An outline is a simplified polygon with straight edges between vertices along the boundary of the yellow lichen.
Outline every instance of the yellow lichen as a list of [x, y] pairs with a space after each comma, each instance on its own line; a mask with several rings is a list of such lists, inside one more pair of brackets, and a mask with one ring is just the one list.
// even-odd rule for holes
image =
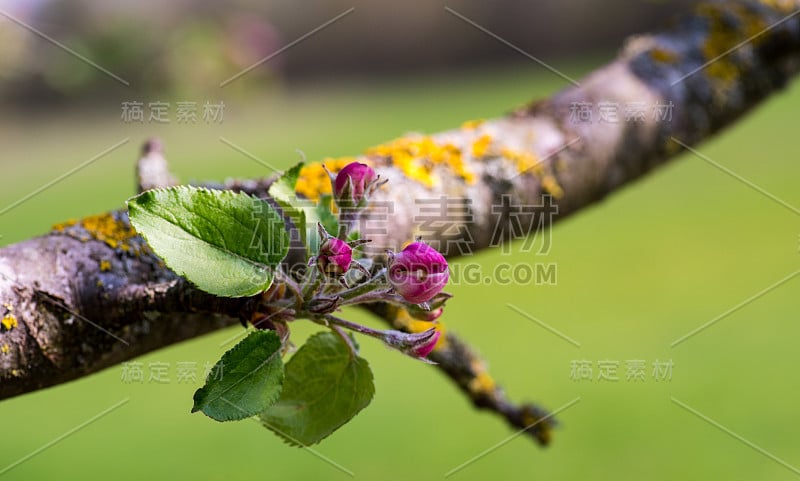
[[[719, 80], [726, 86], [735, 80], [739, 72], [738, 68], [730, 61], [719, 60], [707, 66], [708, 75]], [[708, 53], [707, 57], [711, 57]]]
[[749, 7], [737, 4], [725, 5], [706, 3], [698, 7], [698, 13], [709, 19], [709, 30], [705, 41], [702, 46], [702, 51], [704, 58], [708, 63], [706, 67], [708, 76], [719, 81], [722, 95], [740, 73], [740, 69], [733, 55], [729, 55], [736, 47], [745, 44], [757, 45], [764, 40], [763, 32], [766, 26], [763, 18]]
[[0, 353], [1, 351], [4, 355], [9, 353], [10, 352], [10, 348], [8, 344], [3, 344], [1, 348], [0, 346]]
[[473, 376], [468, 383], [467, 388], [473, 396], [483, 395], [486, 396], [494, 396], [498, 390], [495, 381], [488, 372], [486, 364], [480, 358], [474, 358], [471, 363], [470, 366]]
[[793, 12], [796, 7], [796, 3], [792, 0], [761, 0], [761, 3], [786, 13]]
[[445, 167], [471, 185], [476, 182], [477, 178], [464, 161], [460, 147], [450, 143], [441, 143], [428, 136], [410, 136], [398, 138], [388, 143], [370, 148], [366, 151], [367, 155], [381, 157], [386, 159], [403, 172], [405, 176], [428, 187], [433, 187], [439, 185], [441, 181], [436, 171], [436, 167]]
[[353, 157], [342, 157], [340, 158], [327, 158], [320, 162], [311, 163], [303, 167], [300, 171], [296, 185], [296, 192], [310, 200], [316, 201], [323, 195], [328, 195], [332, 193], [332, 188], [328, 174], [324, 171], [323, 164], [332, 173], [337, 172], [351, 162], [358, 161], [364, 162], [364, 159], [357, 159]]
[[477, 394], [482, 394], [493, 395], [496, 388], [496, 383], [489, 373], [484, 370], [477, 373], [477, 374], [474, 378], [470, 380], [468, 388], [469, 388], [470, 392]]
[[68, 227], [74, 226], [79, 221], [76, 219], [71, 219], [67, 221], [53, 226], [52, 229], [57, 232], [62, 232]]
[[537, 436], [544, 444], [548, 444], [552, 438], [552, 424], [545, 418], [537, 415], [529, 410], [524, 410], [522, 413], [523, 418], [522, 420], [524, 425], [530, 427], [537, 426]]
[[128, 252], [131, 248], [130, 241], [137, 235], [132, 226], [116, 217], [113, 213], [104, 213], [87, 217], [80, 220], [70, 220], [61, 224], [57, 224], [52, 227], [53, 231], [58, 232], [66, 232], [68, 228], [79, 226], [86, 230], [88, 236], [81, 233], [77, 233], [72, 236], [84, 241], [92, 239], [103, 242], [112, 248]]
[[99, 266], [101, 272], [105, 272], [110, 271], [112, 266], [110, 261], [104, 259], [100, 261]]
[[674, 51], [666, 49], [660, 48], [654, 48], [650, 51], [650, 55], [653, 60], [657, 62], [671, 64], [675, 63], [678, 59], [678, 55]]
[[92, 216], [87, 217], [81, 220], [82, 226], [97, 240], [104, 242], [112, 248], [120, 247], [123, 251], [128, 249], [128, 243], [136, 234], [135, 230], [130, 225], [116, 219], [109, 213]]
[[664, 146], [665, 148], [665, 152], [669, 155], [674, 155], [678, 153], [682, 148], [682, 146], [670, 138], [666, 142]]
[[536, 156], [531, 153], [516, 151], [508, 148], [504, 148], [500, 151], [502, 156], [514, 162], [517, 171], [521, 173], [531, 171], [540, 176], [543, 172], [543, 164]]
[[484, 134], [474, 141], [472, 145], [472, 154], [474, 158], [479, 158], [484, 157], [487, 153], [491, 144], [492, 140], [491, 136], [487, 134]]
[[[506, 158], [515, 163], [515, 167], [519, 173], [525, 173], [530, 172], [540, 177], [541, 187], [549, 194], [558, 199], [564, 196], [563, 190], [552, 173], [552, 168], [546, 168], [545, 164], [532, 153], [518, 151], [504, 147], [501, 151], [501, 155]], [[559, 159], [555, 159], [556, 165]]]
[[[320, 162], [311, 163], [301, 169], [296, 186], [297, 193], [316, 202], [321, 196], [331, 194], [331, 187], [329, 177], [323, 168], [323, 164], [334, 174], [350, 163], [356, 161], [372, 164], [370, 157], [382, 158], [401, 171], [407, 177], [429, 187], [439, 185], [441, 181], [435, 169], [441, 167], [446, 168], [469, 184], [474, 184], [478, 179], [463, 159], [461, 148], [451, 143], [441, 143], [428, 136], [410, 136], [396, 139], [390, 142], [366, 149], [366, 157], [356, 158], [352, 157], [328, 158]], [[485, 155], [490, 138], [481, 137], [476, 143], [478, 154]]]
[[0, 325], [7, 331], [11, 330], [18, 326], [18, 322], [16, 317], [9, 311], [0, 321]]
[[467, 130], [473, 130], [481, 125], [486, 121], [483, 119], [474, 119], [476, 120], [471, 120], [464, 122], [461, 126], [462, 129]]
[[555, 198], [558, 199], [562, 198], [564, 194], [563, 190], [553, 175], [547, 174], [541, 180], [541, 184], [543, 189]]

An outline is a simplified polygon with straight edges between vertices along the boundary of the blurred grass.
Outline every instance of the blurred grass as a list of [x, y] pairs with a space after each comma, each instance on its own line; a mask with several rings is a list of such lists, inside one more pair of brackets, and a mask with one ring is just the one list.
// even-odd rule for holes
[[[682, 159], [554, 228], [552, 252], [536, 261], [558, 263], [558, 286], [454, 286], [445, 321], [489, 359], [492, 372], [515, 400], [533, 399], [555, 409], [580, 396], [582, 401], [561, 414], [553, 445], [543, 451], [521, 436], [457, 472], [452, 479], [787, 479], [790, 471], [670, 402], [671, 395], [788, 462], [800, 466], [792, 426], [798, 421], [797, 398], [798, 279], [793, 280], [671, 350], [671, 342], [797, 269], [800, 223], [793, 213], [688, 153]], [[309, 159], [350, 154], [413, 129], [429, 132], [459, 125], [463, 120], [494, 116], [563, 86], [538, 69], [520, 68], [462, 72], [444, 76], [306, 85], [241, 104], [229, 99], [223, 125], [137, 125], [121, 123], [119, 103], [94, 111], [33, 118], [6, 115], [0, 123], [3, 178], [0, 206], [7, 205], [127, 136], [130, 143], [3, 215], [0, 230], [3, 245], [47, 231], [51, 223], [118, 207], [133, 193], [133, 165], [141, 140], [153, 134], [163, 138], [171, 165], [184, 180], [267, 175], [263, 167], [218, 141], [221, 135], [281, 169], [297, 161], [300, 148]], [[189, 412], [194, 385], [175, 383], [175, 362], [213, 362], [222, 354], [220, 343], [238, 332], [233, 328], [142, 357], [140, 362], [171, 362], [172, 384], [124, 384], [120, 365], [77, 382], [3, 402], [0, 418], [4, 438], [0, 469], [128, 396], [129, 403], [6, 473], [6, 479], [86, 478], [141, 479], [203, 478], [344, 479], [349, 477], [306, 451], [290, 448], [254, 422], [220, 424]], [[499, 419], [476, 411], [431, 367], [405, 359], [366, 339], [361, 346], [375, 373], [377, 392], [374, 402], [350, 424], [314, 449], [365, 479], [434, 479], [513, 434]], [[800, 90], [794, 85], [718, 138], [699, 147], [702, 152], [791, 204], [799, 206], [800, 145], [793, 141]], [[619, 360], [621, 377], [627, 358], [648, 361], [646, 382], [576, 382], [570, 379], [570, 361], [577, 359], [600, 360]], [[470, 258], [488, 272], [499, 262], [530, 262], [533, 254], [519, 252], [519, 242], [511, 256], [489, 251]], [[581, 342], [576, 348], [505, 307], [510, 302]], [[654, 382], [650, 362], [672, 358], [675, 364], [672, 382]], [[295, 328], [300, 340], [314, 330], [301, 323]], [[580, 64], [567, 72], [576, 76], [590, 67]], [[362, 313], [352, 312], [352, 318], [373, 323]]]

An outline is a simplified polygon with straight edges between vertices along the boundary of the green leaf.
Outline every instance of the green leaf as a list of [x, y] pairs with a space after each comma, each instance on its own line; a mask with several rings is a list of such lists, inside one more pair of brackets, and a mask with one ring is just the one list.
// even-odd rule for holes
[[225, 353], [208, 375], [205, 385], [195, 392], [192, 412], [201, 411], [208, 416], [218, 421], [238, 420], [253, 416], [265, 410], [279, 398], [284, 375], [281, 354], [281, 340], [274, 331], [255, 330], [233, 348]]
[[305, 165], [301, 162], [286, 171], [270, 185], [268, 192], [270, 196], [274, 198], [282, 206], [285, 204], [289, 204], [296, 199], [296, 192], [295, 188], [301, 169]]
[[374, 393], [373, 377], [367, 361], [357, 356], [339, 336], [331, 332], [323, 332], [313, 336], [298, 350], [287, 364], [283, 391], [279, 400], [260, 415], [263, 424], [282, 437], [290, 444], [306, 446], [317, 443], [343, 425], [370, 403]]
[[286, 171], [270, 185], [268, 193], [278, 204], [281, 208], [285, 216], [291, 219], [295, 227], [300, 234], [300, 240], [304, 245], [306, 241], [306, 218], [304, 210], [297, 206], [298, 202], [296, 194], [296, 184], [301, 170], [305, 164], [301, 162]]
[[282, 218], [267, 202], [243, 193], [182, 186], [165, 189], [158, 189], [145, 192], [129, 200], [128, 207], [131, 223], [169, 267], [204, 291], [220, 296], [231, 297], [251, 296], [266, 290], [271, 285], [275, 270], [288, 251], [289, 237]]

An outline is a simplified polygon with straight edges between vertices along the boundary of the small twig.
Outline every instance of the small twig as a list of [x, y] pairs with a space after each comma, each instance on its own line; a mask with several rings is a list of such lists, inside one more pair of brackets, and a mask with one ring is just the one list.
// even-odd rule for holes
[[145, 143], [142, 149], [142, 155], [137, 163], [137, 168], [138, 192], [143, 192], [147, 190], [172, 186], [177, 184], [178, 180], [169, 170], [167, 162], [164, 156], [162, 143], [159, 139], [153, 138]]
[[375, 338], [382, 340], [385, 335], [384, 331], [374, 329], [328, 314], [323, 317], [328, 323], [337, 326]]
[[311, 271], [306, 281], [302, 285], [301, 289], [301, 293], [302, 299], [306, 302], [310, 300], [313, 297], [320, 285], [322, 278], [320, 275], [316, 266], [312, 266], [310, 269]]
[[337, 293], [337, 295], [346, 301], [353, 299], [368, 293], [373, 292], [377, 284], [383, 281], [386, 273], [386, 269], [382, 268], [370, 279], [349, 289]]
[[304, 298], [300, 285], [289, 276], [284, 274], [282, 270], [279, 270], [277, 276], [276, 275], [278, 281], [284, 283], [287, 287], [292, 293], [295, 299], [295, 307], [297, 311], [301, 309]]

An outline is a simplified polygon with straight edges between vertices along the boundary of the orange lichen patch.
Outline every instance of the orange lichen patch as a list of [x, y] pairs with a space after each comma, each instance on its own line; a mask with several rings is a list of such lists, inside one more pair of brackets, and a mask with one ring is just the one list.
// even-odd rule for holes
[[472, 145], [472, 154], [474, 158], [480, 158], [485, 156], [488, 151], [492, 141], [492, 137], [488, 134], [484, 134], [474, 141]]
[[137, 235], [132, 226], [117, 219], [112, 214], [102, 214], [94, 216], [90, 216], [81, 220], [81, 224], [94, 239], [104, 242], [112, 248], [120, 247], [123, 251], [128, 249], [128, 242]]
[[[716, 62], [709, 64], [707, 70], [708, 75], [712, 77], [721, 80], [727, 87], [737, 76], [740, 70], [731, 62], [720, 59]], [[706, 53], [707, 58], [713, 58], [711, 54]]]
[[710, 23], [707, 38], [702, 47], [702, 52], [706, 61], [710, 62], [706, 68], [707, 73], [710, 78], [720, 80], [723, 90], [740, 75], [740, 70], [732, 55], [728, 55], [732, 50], [745, 41], [756, 46], [764, 40], [765, 35], [760, 35], [766, 27], [764, 20], [758, 13], [743, 5], [736, 4], [724, 5], [706, 3], [698, 6], [698, 13], [707, 17]]
[[541, 185], [544, 190], [555, 198], [558, 199], [562, 198], [564, 194], [562, 187], [558, 183], [555, 177], [550, 174], [546, 174], [541, 180]]
[[492, 397], [496, 395], [497, 391], [497, 386], [495, 381], [488, 372], [486, 364], [482, 360], [475, 358], [470, 365], [473, 377], [468, 383], [467, 387], [473, 397], [482, 395]]
[[761, 0], [762, 4], [769, 6], [783, 12], [789, 13], [794, 11], [796, 7], [796, 4], [794, 0]]
[[99, 269], [100, 267], [101, 272], [105, 272], [110, 271], [112, 266], [111, 265], [110, 261], [106, 260], [101, 260], [99, 264]]
[[78, 223], [78, 219], [71, 219], [59, 224], [54, 225], [51, 229], [57, 232], [64, 232], [68, 227], [72, 227]]
[[[540, 160], [532, 153], [517, 151], [504, 147], [501, 151], [501, 155], [515, 163], [516, 168], [519, 173], [532, 173], [540, 177], [542, 188], [549, 194], [557, 199], [563, 197], [564, 193], [562, 188], [558, 183], [554, 175], [550, 171], [553, 169], [547, 169], [544, 163]], [[554, 160], [557, 164], [558, 159]]]
[[72, 220], [53, 226], [52, 231], [66, 233], [83, 241], [93, 239], [103, 242], [112, 248], [121, 250], [126, 252], [132, 249], [131, 241], [138, 236], [132, 226], [122, 218], [121, 214], [112, 212], [87, 217], [78, 221]]
[[508, 148], [504, 148], [500, 151], [502, 156], [514, 162], [516, 167], [517, 171], [521, 173], [530, 171], [540, 176], [544, 171], [542, 162], [534, 155], [532, 153], [516, 151]]
[[4, 328], [5, 331], [9, 331], [13, 329], [18, 326], [18, 322], [16, 317], [9, 311], [0, 321], [0, 325]]
[[435, 171], [437, 167], [444, 166], [468, 183], [473, 184], [477, 179], [475, 175], [467, 166], [463, 159], [461, 149], [452, 143], [439, 143], [429, 136], [400, 137], [388, 143], [370, 148], [366, 151], [367, 155], [382, 157], [390, 160], [392, 164], [403, 172], [405, 176], [428, 187], [433, 187], [440, 184], [441, 180]]
[[676, 52], [667, 49], [661, 48], [653, 48], [650, 52], [650, 56], [654, 61], [662, 63], [674, 64], [678, 60], [678, 56]]
[[394, 325], [413, 333], [423, 332], [429, 329], [434, 328], [442, 334], [439, 339], [434, 349], [435, 350], [439, 349], [446, 345], [445, 325], [440, 321], [432, 322], [419, 320], [412, 317], [406, 309], [402, 308], [397, 308], [394, 319]]
[[496, 388], [496, 381], [490, 376], [488, 372], [484, 370], [485, 371], [478, 372], [474, 378], [470, 380], [468, 387], [471, 393], [479, 394], [493, 395]]
[[664, 144], [665, 152], [669, 155], [673, 155], [678, 153], [682, 148], [682, 146], [670, 138], [671, 139], [667, 139], [665, 145]]
[[474, 119], [476, 120], [471, 120], [464, 122], [461, 126], [462, 129], [467, 130], [473, 130], [481, 125], [486, 121], [483, 119]]
[[3, 344], [1, 348], [0, 346], [0, 352], [4, 355], [8, 354], [10, 352], [10, 348], [8, 344]]
[[324, 171], [323, 164], [332, 173], [337, 172], [350, 163], [357, 161], [368, 163], [363, 159], [357, 159], [353, 157], [342, 157], [338, 158], [326, 158], [321, 162], [317, 162], [311, 163], [303, 167], [300, 171], [296, 185], [296, 192], [311, 200], [316, 201], [323, 195], [328, 195], [332, 193], [332, 188], [328, 174]]
[[523, 420], [523, 424], [530, 427], [537, 426], [537, 438], [541, 440], [544, 444], [548, 444], [552, 438], [552, 423], [547, 417], [543, 417], [527, 409], [522, 412]]

